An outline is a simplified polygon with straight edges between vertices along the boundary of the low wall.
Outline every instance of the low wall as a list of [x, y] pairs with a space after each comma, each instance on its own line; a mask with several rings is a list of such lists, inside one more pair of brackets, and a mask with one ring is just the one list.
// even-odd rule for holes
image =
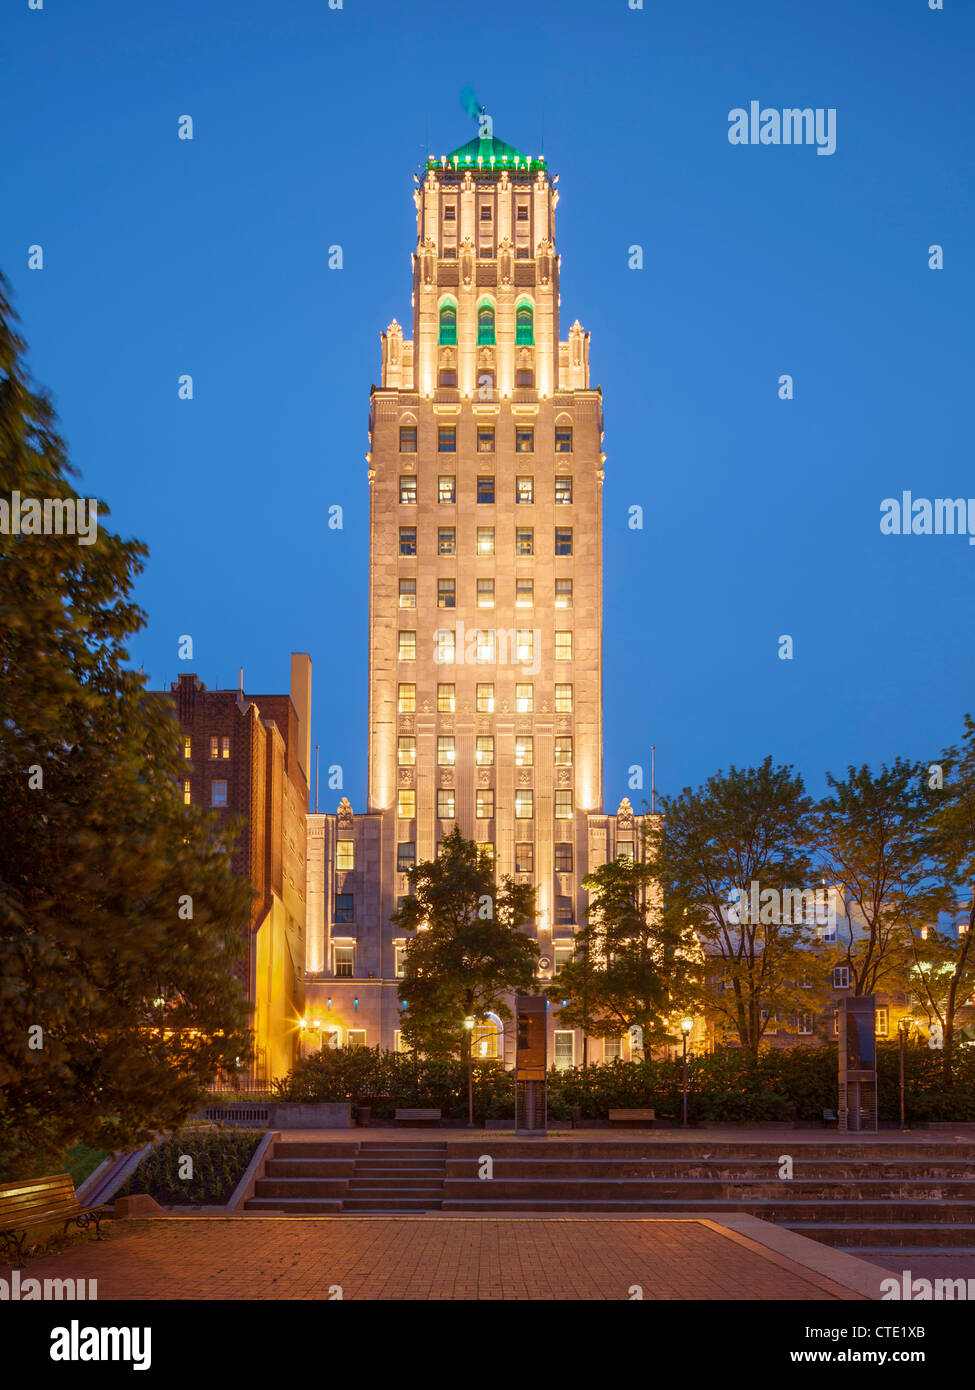
[[215, 1123], [234, 1124], [249, 1127], [281, 1129], [351, 1129], [351, 1104], [347, 1102], [339, 1103], [299, 1103], [295, 1102], [215, 1101], [207, 1106], [199, 1117]]

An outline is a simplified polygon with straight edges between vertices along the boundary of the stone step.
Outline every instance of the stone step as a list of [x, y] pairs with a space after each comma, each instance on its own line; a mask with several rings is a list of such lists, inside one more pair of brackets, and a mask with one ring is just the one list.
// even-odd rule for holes
[[267, 1158], [265, 1165], [265, 1176], [277, 1178], [342, 1178], [351, 1176], [356, 1165], [353, 1160], [301, 1158]]
[[837, 1246], [853, 1252], [868, 1247], [909, 1247], [913, 1248], [938, 1246], [943, 1254], [950, 1247], [957, 1253], [960, 1248], [975, 1249], [975, 1224], [944, 1224], [923, 1221], [877, 1224], [846, 1222], [839, 1224], [804, 1221], [790, 1221], [785, 1224], [787, 1229], [832, 1246]]
[[624, 1209], [650, 1214], [697, 1213], [719, 1219], [721, 1214], [745, 1214], [794, 1228], [796, 1223], [821, 1224], [844, 1229], [852, 1229], [865, 1223], [888, 1223], [883, 1229], [912, 1222], [943, 1231], [964, 1228], [975, 1230], [975, 1203], [932, 1209], [929, 1205], [909, 1202], [869, 1203], [809, 1203], [752, 1199], [643, 1199], [623, 1187], [614, 1197], [607, 1194], [570, 1197], [510, 1195], [500, 1193], [491, 1199], [458, 1194], [447, 1188], [444, 1193], [444, 1210], [489, 1210], [588, 1211]]
[[393, 1183], [388, 1175], [378, 1176], [355, 1175], [347, 1181], [350, 1194], [353, 1190], [365, 1192], [371, 1189], [388, 1190], [394, 1187], [398, 1190], [407, 1190], [417, 1188], [424, 1190], [435, 1188], [438, 1192], [442, 1191], [442, 1183], [436, 1180], [434, 1175], [430, 1175], [397, 1177]]
[[279, 1140], [273, 1144], [273, 1157], [283, 1159], [327, 1159], [354, 1160], [356, 1152], [356, 1144], [347, 1142]]
[[255, 1197], [247, 1200], [244, 1210], [273, 1213], [278, 1212], [285, 1214], [314, 1214], [321, 1215], [342, 1213], [343, 1206], [341, 1198], [282, 1197], [272, 1198], [261, 1198]]
[[298, 1179], [260, 1178], [255, 1181], [254, 1196], [258, 1198], [277, 1198], [281, 1197], [306, 1198], [343, 1198], [348, 1188], [350, 1179], [318, 1179], [310, 1178]]
[[403, 1196], [399, 1191], [385, 1192], [377, 1192], [368, 1197], [346, 1197], [342, 1208], [345, 1213], [382, 1211], [399, 1212], [441, 1210], [442, 1206], [439, 1190], [434, 1190], [428, 1193]]
[[404, 1176], [420, 1176], [428, 1174], [441, 1179], [444, 1175], [444, 1169], [442, 1165], [438, 1166], [425, 1162], [413, 1164], [407, 1164], [401, 1161], [382, 1162], [373, 1162], [364, 1160], [356, 1164], [354, 1170], [356, 1174], [363, 1175], [395, 1177], [399, 1175]]
[[[779, 1181], [780, 1158], [752, 1162], [719, 1160], [662, 1162], [658, 1161], [561, 1159], [538, 1154], [531, 1158], [510, 1159], [503, 1149], [492, 1154], [495, 1177], [572, 1177], [739, 1181], [766, 1179]], [[793, 1181], [800, 1179], [838, 1181], [975, 1181], [975, 1162], [967, 1164], [949, 1160], [933, 1163], [917, 1164], [911, 1161], [877, 1162], [808, 1161], [790, 1154], [793, 1159]], [[480, 1167], [480, 1154], [477, 1159], [448, 1158], [446, 1165], [448, 1178], [461, 1178], [475, 1175]]]
[[772, 1182], [765, 1180], [730, 1182], [660, 1179], [562, 1178], [510, 1178], [496, 1171], [492, 1180], [446, 1177], [444, 1184], [445, 1195], [501, 1199], [513, 1196], [543, 1196], [548, 1198], [611, 1197], [628, 1196], [649, 1201], [670, 1200], [692, 1203], [699, 1200], [753, 1200], [853, 1204], [863, 1201], [886, 1202], [908, 1201], [921, 1206], [936, 1203], [975, 1206], [975, 1184], [854, 1182], [829, 1184], [799, 1180]]
[[[571, 1140], [529, 1141], [505, 1140], [494, 1143], [493, 1154], [511, 1159], [538, 1158], [542, 1144], [546, 1155], [561, 1160], [627, 1160], [679, 1161], [696, 1160], [777, 1162], [779, 1154], [788, 1153], [797, 1161], [814, 1160], [849, 1162], [881, 1162], [903, 1160], [925, 1164], [937, 1164], [945, 1161], [975, 1163], [975, 1143], [956, 1141], [947, 1136], [934, 1143], [875, 1142], [871, 1143], [838, 1141], [830, 1144], [805, 1144], [796, 1131], [784, 1131], [774, 1143], [760, 1141], [730, 1142], [715, 1140], [710, 1142], [656, 1141], [575, 1142]], [[450, 1141], [447, 1146], [449, 1161], [464, 1159], [474, 1162], [484, 1151], [492, 1152], [492, 1139], [486, 1136], [475, 1141]]]

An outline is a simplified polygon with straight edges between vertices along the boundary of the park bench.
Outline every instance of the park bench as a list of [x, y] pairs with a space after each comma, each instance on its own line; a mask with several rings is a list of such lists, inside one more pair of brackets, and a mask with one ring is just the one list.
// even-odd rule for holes
[[655, 1109], [611, 1109], [607, 1112], [610, 1125], [626, 1125], [644, 1128], [651, 1127], [655, 1119]]
[[835, 1111], [830, 1109], [824, 1109], [822, 1112], [824, 1122], [827, 1128], [836, 1128], [838, 1125], [838, 1117]]
[[397, 1124], [420, 1125], [438, 1125], [441, 1120], [441, 1110], [432, 1108], [404, 1108], [395, 1110], [395, 1120]]
[[100, 1222], [107, 1208], [86, 1206], [78, 1201], [71, 1176], [67, 1173], [0, 1184], [0, 1239], [4, 1252], [15, 1249], [20, 1268], [24, 1257], [23, 1245], [29, 1230], [63, 1222], [65, 1233], [71, 1221], [86, 1229], [94, 1220], [97, 1238], [101, 1239]]

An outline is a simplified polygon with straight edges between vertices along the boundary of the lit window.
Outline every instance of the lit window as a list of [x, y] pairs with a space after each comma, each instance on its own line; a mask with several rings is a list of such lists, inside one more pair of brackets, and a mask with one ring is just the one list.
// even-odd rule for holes
[[573, 432], [572, 427], [558, 426], [555, 430], [555, 453], [571, 453], [573, 450]]
[[493, 476], [479, 476], [477, 479], [477, 502], [480, 504], [493, 504], [495, 500], [495, 480]]
[[478, 713], [494, 713], [495, 689], [493, 683], [477, 683], [476, 688], [476, 707]]
[[403, 661], [412, 661], [416, 659], [416, 634], [415, 630], [410, 631], [402, 630], [398, 633], [399, 639], [398, 658]]
[[415, 505], [417, 501], [417, 480], [415, 476], [405, 475], [400, 477], [399, 492], [399, 499], [401, 504]]
[[416, 683], [398, 683], [398, 713], [411, 713], [416, 711]]
[[555, 740], [555, 766], [571, 766], [573, 761], [572, 736], [557, 736]]
[[215, 780], [211, 782], [211, 807], [226, 807], [227, 803], [227, 789], [228, 783], [224, 780]]
[[399, 554], [405, 556], [415, 556], [417, 552], [417, 532], [415, 527], [399, 527]]
[[523, 302], [516, 306], [516, 345], [533, 345], [533, 310], [530, 304]]
[[456, 654], [456, 635], [454, 631], [449, 629], [437, 629], [436, 637], [435, 659], [438, 665], [450, 664], [454, 663]]
[[553, 952], [554, 956], [555, 972], [557, 975], [562, 968], [572, 962], [574, 952], [574, 948], [569, 945], [564, 945], [560, 946], [556, 945]]
[[495, 630], [477, 630], [476, 639], [476, 658], [478, 663], [485, 664], [495, 664], [496, 658], [496, 635]]
[[[396, 945], [394, 948], [394, 973], [397, 978], [403, 978], [406, 973], [406, 953], [407, 949], [405, 945]], [[398, 1030], [396, 1036], [400, 1036]]]
[[334, 922], [340, 925], [355, 922], [354, 909], [354, 895], [350, 893], [336, 893], [335, 904]]
[[333, 946], [333, 954], [334, 974], [338, 977], [353, 977], [354, 946]]
[[813, 1014], [808, 1012], [798, 1014], [797, 1019], [798, 1030], [799, 1035], [811, 1035], [813, 1032]]
[[414, 736], [399, 735], [397, 749], [399, 766], [414, 766], [416, 761], [416, 741]]
[[570, 629], [569, 631], [556, 631], [555, 636], [555, 660], [567, 661], [572, 660], [572, 633]]
[[633, 860], [633, 845], [632, 841], [626, 840], [619, 840], [617, 843], [617, 850], [616, 857], [618, 861], [624, 858]]
[[557, 683], [555, 687], [555, 709], [557, 713], [571, 713], [573, 709], [573, 688], [571, 683]]
[[486, 856], [493, 867], [494, 860], [494, 842], [477, 842], [477, 848], [478, 854]]
[[515, 433], [516, 452], [534, 452], [534, 431], [533, 427], [518, 427]]
[[515, 846], [515, 873], [533, 873], [533, 842], [517, 842]]
[[476, 818], [481, 819], [492, 819], [494, 815], [494, 789], [478, 789], [476, 793]]
[[876, 1036], [886, 1038], [889, 1032], [889, 1010], [888, 1006], [881, 1006], [876, 1009]]
[[846, 989], [850, 987], [850, 972], [848, 966], [836, 966], [833, 971], [833, 989]]
[[494, 737], [490, 735], [478, 735], [476, 741], [476, 762], [478, 766], [489, 766], [494, 764]]
[[571, 842], [557, 842], [554, 847], [555, 863], [555, 872], [565, 874], [573, 873], [573, 847]]
[[440, 475], [438, 482], [438, 501], [442, 504], [447, 504], [454, 503], [456, 499], [456, 477], [453, 475]]
[[494, 427], [479, 425], [477, 429], [477, 452], [493, 453], [495, 449], [495, 432]]
[[573, 496], [572, 480], [571, 476], [557, 476], [555, 480], [555, 504], [572, 504]]
[[555, 534], [555, 552], [556, 556], [571, 555], [573, 552], [573, 539], [572, 528], [557, 528]]
[[456, 306], [448, 301], [440, 306], [439, 323], [439, 345], [457, 345], [457, 313]]
[[516, 685], [516, 713], [533, 713], [533, 683], [520, 683]]
[[416, 849], [415, 842], [399, 842], [397, 848], [397, 870], [401, 873], [406, 873], [415, 866], [416, 858]]
[[455, 685], [442, 683], [437, 686], [438, 694], [438, 713], [451, 713], [455, 712]]
[[531, 504], [534, 500], [533, 477], [517, 477], [516, 484], [516, 503], [521, 504]]
[[211, 735], [209, 739], [209, 759], [219, 759], [219, 737], [215, 735]]
[[515, 814], [517, 819], [531, 819], [533, 815], [533, 791], [529, 789], [515, 789]]
[[555, 582], [555, 608], [567, 609], [573, 607], [573, 579], [561, 579], [557, 578]]
[[455, 766], [455, 738], [451, 735], [440, 735], [437, 740], [437, 760], [439, 766]]
[[188, 760], [192, 758], [192, 741], [190, 736], [184, 736], [183, 741], [183, 757]]
[[401, 789], [398, 793], [398, 801], [397, 808], [399, 818], [405, 820], [415, 819], [416, 805], [416, 793], [414, 789]]
[[515, 766], [533, 766], [533, 736], [517, 735], [515, 742]]
[[604, 1039], [603, 1043], [604, 1055], [604, 1062], [611, 1062], [621, 1060], [621, 1039], [619, 1036]]
[[492, 579], [477, 579], [477, 606], [480, 608], [493, 608], [495, 605], [495, 581]]
[[438, 554], [456, 554], [456, 535], [455, 528], [438, 528]]
[[347, 839], [338, 839], [336, 846], [336, 853], [335, 866], [337, 871], [350, 871], [354, 869], [354, 859], [355, 841]]
[[516, 531], [516, 542], [515, 551], [516, 555], [525, 556], [532, 556], [534, 552], [533, 538], [534, 540], [534, 532], [532, 528], [518, 528]]
[[531, 663], [534, 659], [534, 632], [530, 629], [518, 629], [516, 635], [516, 643], [517, 661]]
[[555, 819], [571, 819], [573, 814], [572, 801], [572, 791], [569, 789], [559, 789], [555, 791]]
[[[478, 309], [477, 326], [477, 345], [495, 345], [495, 315], [494, 308], [489, 304], [481, 304]], [[490, 209], [482, 209], [482, 217], [486, 210], [490, 215]]]
[[559, 1071], [571, 1069], [574, 1064], [574, 1033], [569, 1030], [554, 1030], [554, 1068]]
[[557, 895], [555, 898], [555, 924], [560, 926], [571, 925], [574, 919], [572, 901], [571, 897], [564, 895]]
[[346, 1045], [349, 1050], [360, 1048], [366, 1047], [366, 1030], [356, 1029], [348, 1029], [346, 1036]]
[[185, 805], [191, 804], [191, 784], [189, 780], [184, 780], [183, 785], [183, 801]]
[[495, 527], [477, 527], [477, 554], [483, 556], [491, 556], [495, 554]]
[[456, 607], [456, 581], [452, 578], [440, 578], [438, 582], [438, 608], [443, 609]]
[[455, 793], [454, 789], [439, 788], [437, 792], [437, 816], [441, 819], [453, 819], [455, 814]]
[[456, 452], [456, 426], [438, 426], [438, 452]]
[[417, 453], [417, 428], [414, 424], [413, 426], [400, 426], [399, 433], [399, 451], [407, 453]]
[[230, 738], [225, 736], [226, 737], [221, 737], [220, 746], [220, 756], [224, 759], [230, 759]]
[[401, 578], [399, 581], [399, 608], [416, 609], [416, 579], [415, 578]]

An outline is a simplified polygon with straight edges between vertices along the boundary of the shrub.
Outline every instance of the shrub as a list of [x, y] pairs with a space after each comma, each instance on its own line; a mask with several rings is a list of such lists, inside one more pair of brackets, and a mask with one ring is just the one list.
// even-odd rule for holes
[[[147, 1193], [163, 1206], [226, 1205], [244, 1173], [262, 1136], [262, 1131], [230, 1128], [187, 1131], [159, 1142], [117, 1192], [117, 1197]], [[185, 1180], [179, 1176], [181, 1159], [188, 1155], [193, 1160], [193, 1177]]]

